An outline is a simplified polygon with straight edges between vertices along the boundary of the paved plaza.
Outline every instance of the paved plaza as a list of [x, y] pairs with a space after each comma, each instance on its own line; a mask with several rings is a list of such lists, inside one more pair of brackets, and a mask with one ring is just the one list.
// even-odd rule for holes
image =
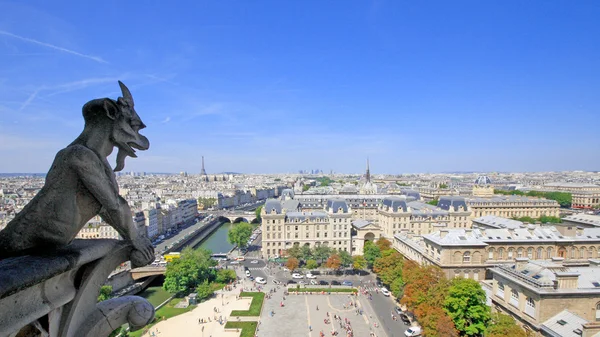
[[[369, 336], [372, 330], [378, 337], [387, 336], [381, 327], [374, 327], [375, 322], [379, 325], [378, 319], [362, 307], [362, 303], [366, 298], [346, 295], [288, 295], [284, 301], [282, 292], [278, 290], [265, 304], [258, 333], [260, 337], [274, 336], [297, 337], [318, 337], [321, 331], [327, 336], [332, 336], [332, 331], [338, 331], [338, 336], [345, 337], [347, 332], [340, 325], [340, 321], [333, 320], [333, 315], [341, 316], [341, 324], [348, 318], [355, 337]], [[358, 310], [364, 310], [362, 315], [358, 314], [356, 309], [349, 303], [356, 301]], [[329, 323], [324, 322], [329, 312]], [[285, 307], [279, 306], [283, 300]], [[272, 317], [270, 312], [275, 311]], [[308, 330], [310, 325], [313, 331]]]

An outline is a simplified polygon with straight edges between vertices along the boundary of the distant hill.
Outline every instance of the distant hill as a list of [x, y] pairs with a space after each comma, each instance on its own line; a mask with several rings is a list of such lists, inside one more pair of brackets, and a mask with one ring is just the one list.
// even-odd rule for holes
[[46, 173], [0, 173], [0, 177], [42, 177], [46, 176]]

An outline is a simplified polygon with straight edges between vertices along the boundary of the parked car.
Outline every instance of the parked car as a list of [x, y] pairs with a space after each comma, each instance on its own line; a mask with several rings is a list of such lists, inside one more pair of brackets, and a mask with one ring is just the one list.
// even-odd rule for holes
[[396, 314], [400, 315], [404, 313], [403, 312], [401, 308], [399, 307], [395, 307], [394, 310], [396, 313]]
[[421, 334], [421, 327], [411, 327], [405, 331], [405, 336], [409, 337], [420, 336]]
[[411, 324], [411, 321], [409, 317], [406, 313], [403, 313], [399, 315], [399, 316], [401, 320], [404, 324], [409, 325]]
[[313, 285], [318, 285], [318, 282], [315, 280], [310, 280], [310, 284]]
[[383, 287], [380, 290], [383, 295], [387, 297], [391, 296], [390, 295], [390, 291], [387, 288]]
[[340, 285], [342, 284], [338, 281], [335, 280], [331, 281], [331, 285]]
[[245, 273], [246, 276], [249, 277], [250, 277], [251, 274], [249, 270], [246, 270]]
[[288, 280], [287, 284], [289, 285], [290, 284], [297, 284], [297, 282], [293, 280]]
[[342, 283], [342, 285], [347, 286], [352, 286], [353, 284], [353, 283], [347, 280], [344, 280]]
[[262, 284], [266, 284], [267, 282], [264, 278], [260, 277], [256, 277], [255, 280], [257, 283]]
[[298, 284], [302, 285], [306, 285], [307, 283], [305, 281], [301, 280], [297, 282], [299, 283]]
[[321, 285], [329, 285], [329, 282], [322, 280], [318, 282], [320, 286]]
[[314, 279], [317, 277], [311, 273], [307, 273], [306, 276], [306, 278], [310, 279]]
[[292, 276], [292, 278], [297, 279], [302, 279], [305, 277], [301, 274], [297, 273], [293, 273]]

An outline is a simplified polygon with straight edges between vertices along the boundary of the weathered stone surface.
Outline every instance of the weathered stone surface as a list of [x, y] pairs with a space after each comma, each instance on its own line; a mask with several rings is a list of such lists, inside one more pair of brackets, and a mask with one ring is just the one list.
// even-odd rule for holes
[[92, 100], [84, 105], [83, 112], [85, 127], [79, 137], [68, 146], [57, 153], [56, 157], [47, 175], [45, 184], [41, 190], [11, 222], [0, 233], [0, 258], [51, 251], [68, 245], [92, 216], [99, 215], [137, 249], [132, 254], [131, 259], [134, 266], [146, 265], [154, 259], [153, 248], [144, 228], [136, 228], [132, 220], [131, 211], [126, 201], [120, 196], [114, 172], [106, 160], [116, 146], [118, 149], [116, 171], [123, 170], [126, 156], [136, 157], [134, 149], [145, 150], [149, 148], [149, 140], [138, 132], [145, 126], [135, 111], [131, 92], [119, 81], [123, 95], [116, 101], [108, 98]]

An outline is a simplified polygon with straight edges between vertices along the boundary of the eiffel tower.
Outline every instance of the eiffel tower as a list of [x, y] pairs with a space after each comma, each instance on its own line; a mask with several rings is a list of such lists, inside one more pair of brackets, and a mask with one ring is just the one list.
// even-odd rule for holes
[[204, 161], [204, 156], [202, 156], [202, 164], [201, 173], [199, 174], [203, 175], [207, 175], [206, 170], [205, 172]]

